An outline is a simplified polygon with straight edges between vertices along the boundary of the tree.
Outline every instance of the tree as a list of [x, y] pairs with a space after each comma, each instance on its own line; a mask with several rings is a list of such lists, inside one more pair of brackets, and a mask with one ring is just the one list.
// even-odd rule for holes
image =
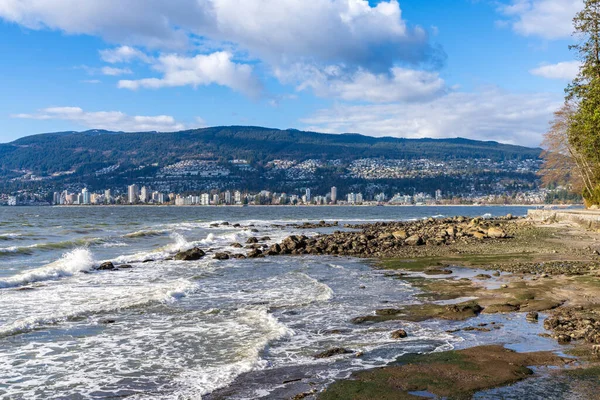
[[579, 43], [569, 47], [576, 52], [582, 66], [577, 76], [566, 90], [566, 100], [574, 110], [565, 121], [566, 125], [563, 129], [567, 131], [568, 143], [567, 147], [574, 155], [574, 159], [580, 170], [583, 182], [583, 196], [587, 204], [600, 204], [600, 0], [584, 0], [584, 8], [575, 16], [574, 21], [575, 36], [580, 38]]
[[571, 191], [581, 193], [585, 190], [592, 190], [593, 186], [591, 178], [591, 172], [584, 159], [571, 144], [569, 140], [569, 135], [572, 128], [572, 119], [577, 110], [572, 103], [566, 102], [559, 110], [554, 113], [554, 118], [551, 122], [550, 128], [544, 135], [544, 139], [542, 146], [544, 149], [542, 156], [544, 163], [540, 173], [544, 186], [549, 187], [556, 185], [560, 185], [565, 187]]

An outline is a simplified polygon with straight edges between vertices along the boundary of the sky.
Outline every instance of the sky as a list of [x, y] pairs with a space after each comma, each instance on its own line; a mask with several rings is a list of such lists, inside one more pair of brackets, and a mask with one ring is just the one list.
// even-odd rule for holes
[[565, 87], [576, 74], [580, 65], [568, 46], [573, 43], [572, 18], [583, 7], [583, 0], [84, 0], [0, 0], [0, 143], [33, 134], [69, 130], [104, 129], [122, 131], [172, 131], [222, 125], [251, 125], [285, 129], [291, 128], [329, 133], [357, 133], [379, 137], [436, 138], [461, 137], [538, 147], [554, 111], [563, 103]]

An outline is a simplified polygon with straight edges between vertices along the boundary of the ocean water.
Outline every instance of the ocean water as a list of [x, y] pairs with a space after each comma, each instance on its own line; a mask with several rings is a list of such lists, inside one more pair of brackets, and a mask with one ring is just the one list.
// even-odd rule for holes
[[[230, 246], [234, 241], [244, 244], [249, 237], [269, 237], [268, 245], [296, 233], [312, 235], [334, 229], [298, 230], [285, 224], [322, 220], [349, 223], [368, 221], [407, 220], [438, 216], [525, 215], [525, 207], [41, 207], [0, 207], [0, 397], [14, 399], [88, 398], [199, 399], [217, 390], [233, 388], [227, 398], [278, 398], [288, 385], [277, 377], [277, 371], [303, 371], [317, 390], [337, 378], [345, 377], [354, 370], [384, 365], [406, 352], [430, 352], [500, 341], [517, 345], [526, 342], [542, 328], [525, 324], [521, 317], [485, 317], [506, 326], [494, 336], [445, 333], [463, 323], [440, 322], [410, 323], [392, 322], [373, 325], [352, 325], [350, 319], [380, 309], [418, 302], [417, 290], [398, 278], [371, 268], [368, 260], [337, 257], [271, 257], [253, 260], [213, 260], [211, 254], [217, 251], [247, 252]], [[185, 262], [165, 260], [175, 252], [197, 246], [210, 253], [201, 261]], [[315, 360], [314, 354], [333, 347], [343, 347], [362, 352], [363, 356]], [[94, 271], [95, 266], [105, 261], [129, 265], [133, 268], [114, 271]], [[410, 332], [408, 340], [392, 341], [389, 332], [401, 328]], [[540, 338], [535, 348], [553, 348], [553, 342]], [[241, 228], [211, 224], [224, 221], [242, 224]]]

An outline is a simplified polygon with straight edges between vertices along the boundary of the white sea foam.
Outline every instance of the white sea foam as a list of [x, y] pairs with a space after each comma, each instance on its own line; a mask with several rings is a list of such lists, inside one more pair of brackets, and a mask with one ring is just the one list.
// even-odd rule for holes
[[8, 278], [0, 280], [0, 288], [5, 288], [16, 287], [39, 281], [49, 280], [64, 277], [71, 276], [76, 273], [92, 270], [94, 263], [93, 253], [88, 249], [84, 248], [77, 248], [63, 255], [59, 260], [39, 268], [24, 272]]
[[[267, 368], [268, 362], [260, 357], [261, 351], [271, 342], [289, 336], [293, 336], [295, 332], [277, 320], [273, 315], [269, 313], [266, 307], [251, 307], [240, 309], [234, 313], [234, 320], [237, 327], [235, 332], [231, 331], [226, 333], [236, 336], [242, 335], [246, 340], [242, 348], [236, 349], [237, 361], [221, 365], [189, 370], [181, 374], [175, 381], [181, 385], [180, 390], [173, 394], [172, 398], [196, 398], [226, 386], [233, 382], [237, 376], [253, 370]], [[248, 333], [253, 331], [253, 335]]]
[[[111, 297], [100, 295], [81, 304], [63, 304], [57, 305], [57, 309], [38, 315], [29, 316], [18, 319], [0, 327], [0, 337], [8, 336], [27, 332], [45, 326], [59, 323], [83, 316], [87, 316], [135, 307], [153, 303], [173, 303], [195, 291], [199, 288], [197, 283], [184, 279], [180, 279], [175, 281], [162, 284], [139, 288], [116, 294]], [[104, 292], [108, 291], [104, 287]]]

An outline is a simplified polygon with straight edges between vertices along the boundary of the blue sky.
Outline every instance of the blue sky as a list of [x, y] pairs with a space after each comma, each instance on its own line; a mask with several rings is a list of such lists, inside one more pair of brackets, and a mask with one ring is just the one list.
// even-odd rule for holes
[[537, 146], [553, 111], [562, 103], [563, 89], [579, 67], [568, 47], [571, 42], [571, 19], [581, 6], [582, 0], [378, 0], [128, 0], [0, 0], [0, 143], [30, 134], [66, 130], [105, 129], [129, 131], [150, 130], [167, 131], [217, 125], [256, 125], [272, 127], [306, 129], [332, 133], [355, 132], [373, 136], [419, 137], [461, 137]]

